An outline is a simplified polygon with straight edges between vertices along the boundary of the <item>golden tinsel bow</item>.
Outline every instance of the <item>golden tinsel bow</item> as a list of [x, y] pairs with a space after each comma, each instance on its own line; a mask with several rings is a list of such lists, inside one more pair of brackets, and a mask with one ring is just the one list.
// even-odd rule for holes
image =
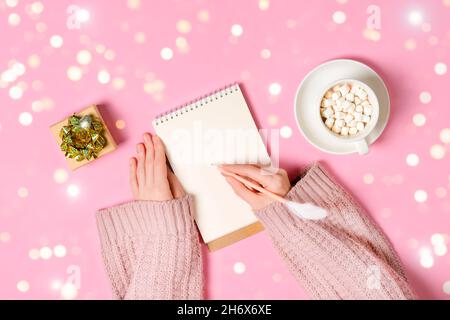
[[90, 115], [78, 116], [75, 114], [68, 118], [68, 124], [62, 127], [59, 133], [59, 135], [62, 140], [61, 145], [61, 149], [65, 154], [66, 157], [75, 159], [77, 161], [88, 160], [97, 158], [100, 151], [106, 146], [107, 140], [102, 135], [104, 128], [102, 123]]

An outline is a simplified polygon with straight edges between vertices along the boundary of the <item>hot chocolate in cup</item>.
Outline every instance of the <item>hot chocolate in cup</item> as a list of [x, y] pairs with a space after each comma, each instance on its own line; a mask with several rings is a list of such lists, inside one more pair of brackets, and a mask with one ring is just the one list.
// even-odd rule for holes
[[331, 139], [338, 139], [340, 142], [353, 143], [359, 154], [365, 154], [369, 152], [367, 138], [374, 129], [378, 121], [379, 115], [379, 104], [378, 99], [375, 93], [367, 84], [355, 79], [341, 79], [327, 85], [318, 103], [318, 111], [321, 130], [325, 130]]

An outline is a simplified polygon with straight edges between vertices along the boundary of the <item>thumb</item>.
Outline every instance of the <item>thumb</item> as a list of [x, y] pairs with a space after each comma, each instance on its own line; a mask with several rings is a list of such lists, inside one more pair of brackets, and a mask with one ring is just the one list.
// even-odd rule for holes
[[168, 179], [171, 190], [174, 197], [175, 198], [180, 198], [184, 196], [185, 196], [185, 192], [181, 184], [178, 179], [175, 175], [170, 169], [168, 172]]
[[225, 176], [225, 178], [228, 183], [231, 187], [235, 193], [237, 195], [242, 199], [248, 203], [252, 208], [254, 208], [258, 207], [258, 203], [261, 202], [260, 196], [254, 192], [250, 190], [243, 184], [242, 183], [231, 176]]

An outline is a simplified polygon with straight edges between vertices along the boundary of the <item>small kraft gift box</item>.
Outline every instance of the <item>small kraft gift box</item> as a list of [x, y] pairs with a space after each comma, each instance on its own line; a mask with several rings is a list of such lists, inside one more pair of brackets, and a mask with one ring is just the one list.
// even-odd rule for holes
[[105, 155], [115, 150], [117, 146], [98, 109], [96, 105], [92, 105], [72, 115], [61, 121], [51, 126], [50, 129], [62, 153], [66, 158], [68, 166], [72, 171]]

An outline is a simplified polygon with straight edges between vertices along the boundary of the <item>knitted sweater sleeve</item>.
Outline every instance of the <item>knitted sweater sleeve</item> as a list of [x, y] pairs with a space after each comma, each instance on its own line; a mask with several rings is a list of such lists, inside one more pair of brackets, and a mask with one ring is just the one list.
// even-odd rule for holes
[[102, 254], [107, 273], [112, 284], [113, 294], [116, 299], [201, 299], [203, 294], [202, 262], [197, 230], [194, 224], [192, 212], [192, 200], [189, 195], [182, 198], [162, 202], [148, 201], [135, 201], [99, 211], [96, 216], [101, 245]]
[[290, 213], [285, 206], [279, 203], [274, 203], [263, 209], [255, 212], [264, 225], [273, 241], [275, 247], [287, 265], [291, 272], [313, 299], [412, 299], [416, 296], [408, 283], [400, 261], [389, 241], [378, 227], [348, 193], [336, 183], [319, 164], [314, 164], [288, 194], [286, 198], [301, 202], [310, 202], [327, 209], [328, 215], [324, 220], [316, 221], [300, 219]]

